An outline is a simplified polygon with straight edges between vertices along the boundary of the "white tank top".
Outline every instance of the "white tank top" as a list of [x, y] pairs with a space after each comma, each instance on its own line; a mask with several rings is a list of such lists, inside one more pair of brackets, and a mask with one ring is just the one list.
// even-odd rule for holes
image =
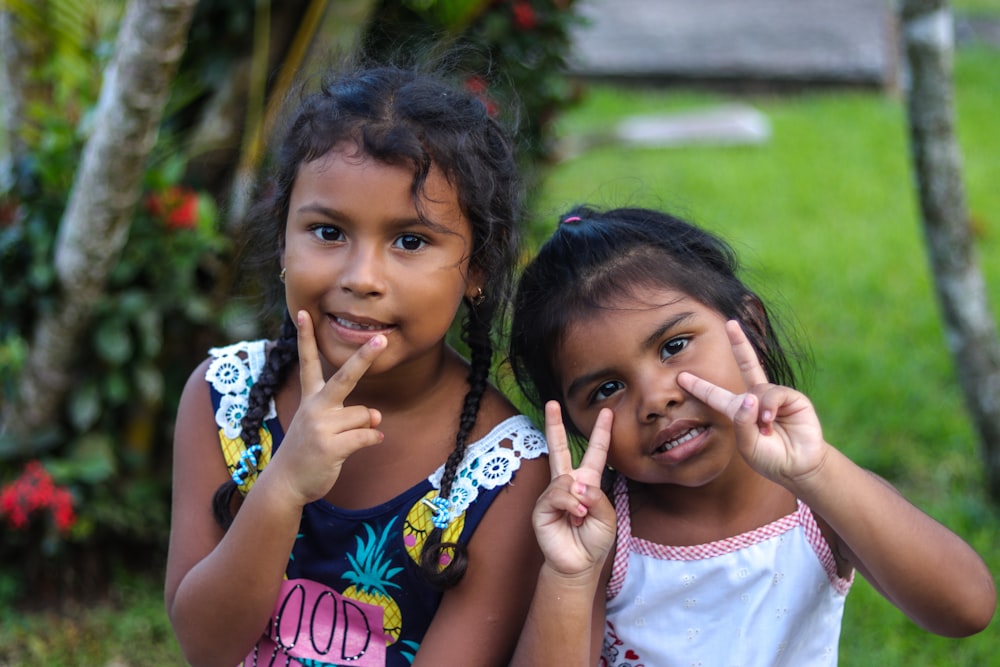
[[756, 530], [707, 544], [680, 547], [660, 545], [631, 536], [629, 501], [625, 479], [618, 475], [614, 491], [618, 528], [612, 575], [607, 588], [607, 620], [600, 666], [641, 667], [836, 666], [844, 600], [854, 578], [843, 579], [837, 575], [834, 557], [809, 508], [799, 500], [796, 511]]

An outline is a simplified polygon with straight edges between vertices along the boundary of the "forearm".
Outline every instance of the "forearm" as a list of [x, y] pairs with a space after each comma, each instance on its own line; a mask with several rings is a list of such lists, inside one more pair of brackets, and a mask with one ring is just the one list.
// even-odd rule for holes
[[832, 528], [846, 550], [848, 560], [887, 598], [925, 630], [948, 636], [962, 636], [978, 632], [989, 622], [996, 604], [995, 588], [992, 577], [981, 558], [958, 536], [911, 504], [886, 481], [856, 465], [832, 446], [822, 469], [808, 479], [789, 488]]
[[591, 655], [593, 632], [593, 609], [598, 588], [600, 584], [600, 568], [576, 577], [565, 577], [546, 564], [541, 568], [533, 600], [511, 666], [518, 667], [560, 665], [588, 667], [595, 664], [596, 656]]
[[271, 484], [265, 471], [247, 496], [226, 535], [209, 554], [188, 571], [180, 583], [168, 611], [175, 633], [187, 659], [193, 665], [236, 665], [243, 659], [263, 632], [276, 601], [299, 526], [302, 507], [286, 500], [282, 493]]

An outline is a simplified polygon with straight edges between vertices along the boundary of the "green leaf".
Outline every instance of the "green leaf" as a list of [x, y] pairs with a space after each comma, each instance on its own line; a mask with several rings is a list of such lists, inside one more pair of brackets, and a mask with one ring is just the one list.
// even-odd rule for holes
[[104, 379], [104, 395], [112, 405], [123, 405], [128, 402], [132, 394], [132, 389], [124, 372], [120, 369], [115, 369], [107, 373]]
[[69, 395], [68, 400], [69, 417], [72, 424], [77, 431], [85, 431], [94, 425], [100, 416], [101, 408], [101, 397], [96, 383], [88, 382]]
[[163, 342], [162, 330], [163, 326], [161, 314], [159, 311], [153, 308], [148, 308], [139, 314], [136, 321], [138, 327], [141, 347], [143, 354], [148, 357], [154, 357], [160, 352]]
[[133, 344], [132, 337], [125, 323], [116, 318], [107, 318], [100, 322], [95, 333], [95, 342], [98, 354], [104, 361], [114, 365], [122, 365], [130, 359], [133, 353]]
[[107, 434], [96, 433], [83, 436], [71, 444], [67, 457], [45, 461], [45, 465], [55, 480], [61, 483], [76, 481], [94, 484], [106, 481], [115, 473], [117, 467], [111, 438]]
[[162, 400], [164, 392], [164, 383], [163, 374], [157, 366], [151, 363], [137, 364], [134, 371], [134, 383], [139, 395], [138, 400], [144, 403], [151, 404], [159, 403]]

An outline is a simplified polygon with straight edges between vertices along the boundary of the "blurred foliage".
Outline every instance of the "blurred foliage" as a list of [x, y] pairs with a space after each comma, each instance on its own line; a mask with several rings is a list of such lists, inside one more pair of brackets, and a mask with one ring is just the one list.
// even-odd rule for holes
[[[0, 591], [0, 603], [30, 595], [50, 601], [108, 581], [109, 569], [129, 558], [116, 547], [126, 546], [139, 554], [150, 546], [161, 552], [168, 532], [171, 432], [177, 398], [189, 371], [202, 358], [208, 345], [225, 336], [219, 332], [231, 310], [220, 306], [230, 242], [221, 234], [214, 198], [184, 184], [186, 165], [179, 132], [163, 131], [155, 147], [124, 250], [112, 270], [88, 330], [80, 339], [74, 383], [57, 422], [33, 435], [30, 443], [0, 439], [0, 482], [10, 489], [32, 463], [24, 461], [25, 451], [41, 452], [40, 460], [59, 488], [70, 491], [77, 516], [71, 528], [58, 534], [45, 528], [46, 515], [32, 515], [24, 526], [8, 520], [0, 523], [1, 569], [17, 572]], [[26, 144], [0, 194], [0, 393], [0, 404], [15, 394], [38, 318], [61, 305], [53, 255], [62, 216], [89, 131], [104, 70], [108, 64], [124, 2], [88, 4], [61, 0], [36, 3], [6, 2], [6, 10], [15, 12], [17, 36], [26, 35], [30, 67], [25, 73], [23, 134]], [[172, 92], [175, 99], [191, 99], [183, 77]], [[90, 563], [90, 577], [80, 577], [83, 560]]]

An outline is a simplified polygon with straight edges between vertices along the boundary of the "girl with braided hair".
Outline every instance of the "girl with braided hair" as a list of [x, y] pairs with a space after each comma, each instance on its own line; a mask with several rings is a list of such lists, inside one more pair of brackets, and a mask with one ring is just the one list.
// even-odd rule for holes
[[[181, 398], [176, 427], [172, 523], [165, 592], [168, 614], [185, 656], [193, 665], [351, 665], [506, 664], [526, 614], [541, 556], [531, 530], [530, 511], [548, 479], [545, 438], [488, 381], [493, 359], [491, 332], [508, 299], [516, 256], [520, 187], [509, 139], [478, 97], [425, 72], [378, 66], [328, 80], [301, 101], [280, 141], [271, 178], [250, 215], [251, 247], [264, 255], [256, 268], [284, 298], [284, 317], [278, 338], [219, 347], [192, 373]], [[447, 345], [446, 335], [458, 317], [469, 360]]]

